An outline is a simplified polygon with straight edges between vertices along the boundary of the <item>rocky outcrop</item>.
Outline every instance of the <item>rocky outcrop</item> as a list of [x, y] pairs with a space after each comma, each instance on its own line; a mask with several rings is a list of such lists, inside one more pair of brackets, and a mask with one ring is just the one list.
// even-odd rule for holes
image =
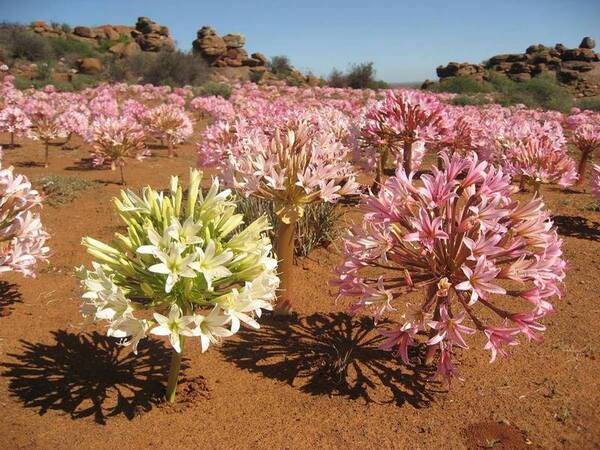
[[132, 36], [143, 51], [157, 52], [163, 50], [175, 50], [175, 44], [168, 28], [160, 25], [146, 17], [139, 17], [134, 31], [132, 31]]
[[267, 59], [262, 53], [253, 53], [250, 57], [244, 46], [246, 41], [244, 35], [239, 33], [231, 33], [223, 36], [219, 36], [214, 28], [207, 26], [203, 26], [197, 33], [197, 39], [192, 44], [194, 53], [199, 55], [212, 67], [250, 67], [252, 71], [257, 73], [264, 72], [267, 63]]
[[35, 21], [30, 25], [34, 32], [45, 36], [58, 37], [86, 42], [96, 49], [108, 41], [115, 41], [109, 50], [113, 54], [121, 56], [131, 56], [141, 51], [156, 52], [164, 50], [170, 51], [175, 49], [175, 43], [168, 28], [157, 23], [146, 17], [139, 17], [135, 26], [117, 25], [103, 25], [94, 27], [82, 26], [76, 26], [71, 30], [50, 25], [43, 21]]
[[535, 44], [528, 47], [524, 53], [495, 55], [483, 64], [476, 64], [451, 62], [444, 66], [437, 67], [436, 72], [441, 81], [453, 77], [468, 77], [481, 81], [487, 78], [492, 73], [500, 73], [515, 81], [520, 82], [529, 80], [533, 77], [543, 74], [552, 74], [576, 96], [581, 97], [600, 95], [600, 55], [594, 52], [595, 42], [592, 37], [585, 37], [581, 42], [578, 48], [568, 48], [562, 44], [557, 44], [553, 47], [548, 47], [541, 44]]
[[87, 74], [91, 75], [96, 74], [101, 72], [103, 68], [102, 61], [96, 58], [83, 58], [78, 60], [77, 60], [76, 64], [80, 73]]

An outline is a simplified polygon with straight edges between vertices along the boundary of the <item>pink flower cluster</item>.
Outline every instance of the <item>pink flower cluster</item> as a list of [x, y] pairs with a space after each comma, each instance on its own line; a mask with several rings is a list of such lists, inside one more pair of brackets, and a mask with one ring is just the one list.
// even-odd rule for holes
[[20, 107], [13, 105], [8, 105], [8, 106], [0, 110], [0, 132], [10, 133], [10, 134], [21, 137], [27, 134], [32, 124], [27, 115]]
[[440, 135], [444, 132], [443, 114], [444, 106], [436, 97], [417, 91], [401, 91], [397, 93], [389, 90], [385, 99], [366, 112], [364, 125], [360, 131], [360, 140], [364, 143], [363, 147], [366, 152], [373, 151], [389, 151], [396, 157], [397, 161], [404, 162], [405, 168], [418, 167], [424, 155], [425, 146], [431, 146], [440, 139]]
[[108, 163], [112, 165], [122, 166], [126, 157], [130, 157], [143, 158], [145, 149], [144, 134], [142, 126], [137, 122], [128, 116], [124, 116], [116, 118], [100, 116], [92, 124], [90, 130], [90, 134], [94, 151], [93, 155], [94, 159], [93, 163], [98, 166]]
[[165, 103], [158, 106], [147, 111], [144, 117], [149, 133], [155, 136], [166, 143], [170, 148], [188, 139], [193, 134], [193, 124], [187, 113], [178, 105]]
[[527, 121], [516, 114], [510, 122], [510, 133], [504, 136], [502, 143], [506, 150], [501, 156], [504, 168], [512, 177], [521, 176], [539, 187], [540, 183], [556, 183], [562, 186], [569, 186], [574, 184], [577, 179], [576, 163], [569, 155], [562, 127], [558, 121], [548, 121], [541, 123], [534, 121]]
[[38, 213], [33, 212], [35, 208], [41, 204], [41, 198], [37, 191], [32, 188], [30, 183], [24, 175], [15, 175], [12, 167], [5, 169], [0, 169], [0, 214], [2, 218], [0, 229], [0, 272], [16, 271], [26, 276], [34, 276], [34, 267], [37, 262], [46, 259], [49, 249], [45, 244], [48, 236], [44, 230]]
[[235, 153], [231, 152], [224, 156], [221, 169], [225, 182], [237, 189], [245, 195], [251, 194], [274, 200], [277, 205], [291, 210], [282, 212], [284, 216], [288, 215], [295, 216], [304, 205], [315, 201], [336, 202], [343, 196], [359, 193], [359, 186], [356, 182], [354, 168], [347, 160], [349, 150], [336, 140], [333, 134], [314, 125], [308, 117], [304, 119], [293, 120], [280, 128], [275, 129], [272, 134], [261, 133], [254, 130], [247, 134], [237, 136], [238, 142]]
[[[442, 171], [432, 167], [432, 174], [421, 176], [422, 186], [413, 181], [413, 173], [407, 175], [400, 169], [383, 186], [378, 195], [371, 195], [362, 202], [365, 213], [362, 223], [350, 230], [344, 241], [344, 263], [337, 268], [339, 296], [354, 298], [353, 311], [368, 310], [377, 318], [396, 311], [402, 312], [402, 322], [396, 327], [382, 332], [386, 338], [383, 348], [392, 349], [407, 364], [411, 365], [410, 348], [422, 341], [428, 348], [426, 360], [432, 360], [437, 353], [437, 375], [450, 382], [457, 374], [453, 359], [457, 348], [467, 348], [466, 336], [480, 332], [486, 339], [485, 349], [491, 351], [491, 360], [507, 355], [507, 347], [517, 345], [519, 334], [529, 340], [539, 340], [544, 327], [539, 320], [553, 310], [550, 299], [560, 295], [565, 274], [560, 241], [539, 197], [524, 203], [510, 199], [515, 190], [508, 175], [501, 169], [479, 160], [475, 154], [466, 157], [456, 154], [450, 158], [444, 154]], [[413, 292], [423, 292], [423, 300], [418, 299]]]

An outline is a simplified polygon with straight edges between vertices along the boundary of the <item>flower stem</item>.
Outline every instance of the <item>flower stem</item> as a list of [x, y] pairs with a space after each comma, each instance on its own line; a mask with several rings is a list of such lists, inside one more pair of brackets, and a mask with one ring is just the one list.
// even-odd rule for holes
[[534, 194], [536, 197], [540, 197], [541, 193], [540, 191], [541, 187], [541, 181], [537, 180], [534, 180], [533, 183], [534, 190]]
[[291, 314], [291, 282], [294, 252], [294, 243], [296, 220], [288, 224], [280, 222], [278, 226], [277, 234], [276, 251], [279, 262], [280, 292], [278, 301], [275, 310], [276, 314], [287, 315]]
[[408, 176], [412, 170], [412, 143], [408, 140], [404, 142], [403, 151], [403, 167], [406, 174]]
[[181, 366], [182, 359], [184, 348], [184, 336], [180, 336], [180, 340], [181, 352], [179, 353], [173, 350], [171, 360], [168, 378], [168, 381], [166, 393], [168, 402], [174, 403], [176, 398], [176, 391], [179, 374]]
[[45, 143], [45, 160], [44, 167], [48, 167], [49, 165], [49, 143], [47, 140]]
[[123, 164], [119, 165], [120, 171], [121, 181], [121, 185], [125, 186], [126, 184], [125, 177], [124, 179], [124, 175]]
[[372, 188], [373, 193], [379, 193], [380, 187], [383, 182], [384, 175], [385, 169], [387, 163], [389, 152], [389, 150], [386, 146], [383, 151], [380, 153], [380, 157], [378, 161], [376, 175]]
[[579, 176], [576, 185], [579, 186], [583, 185], [587, 166], [587, 162], [589, 157], [590, 152], [586, 151], [583, 151], [581, 157], [578, 168], [578, 174]]
[[10, 147], [13, 148], [15, 147], [15, 134], [16, 133], [12, 132], [10, 134]]

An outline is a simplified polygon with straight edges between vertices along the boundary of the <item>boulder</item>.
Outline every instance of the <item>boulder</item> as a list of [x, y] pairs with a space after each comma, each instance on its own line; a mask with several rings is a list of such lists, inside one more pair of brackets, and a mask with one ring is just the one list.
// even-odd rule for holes
[[423, 90], [427, 90], [434, 86], [436, 83], [433, 81], [429, 79], [427, 79], [422, 83], [421, 88]]
[[224, 40], [216, 34], [207, 34], [197, 38], [193, 43], [194, 50], [198, 52], [202, 55], [211, 57], [224, 55], [223, 54], [227, 51], [227, 47]]
[[532, 69], [532, 68], [529, 64], [522, 62], [516, 62], [511, 65], [511, 66], [508, 72], [512, 74], [531, 73]]
[[495, 65], [499, 63], [506, 62], [515, 62], [526, 61], [528, 57], [527, 54], [522, 53], [520, 54], [506, 54], [496, 55], [489, 59], [488, 65]]
[[578, 81], [580, 79], [580, 75], [577, 71], [569, 69], [563, 69], [558, 72], [557, 73], [557, 78], [560, 82], [568, 84], [571, 83]]
[[244, 46], [245, 42], [245, 38], [243, 34], [237, 33], [231, 33], [226, 35], [222, 38], [227, 48], [241, 48]]
[[578, 72], [587, 72], [593, 70], [594, 66], [593, 63], [589, 62], [581, 61], [565, 61], [562, 65], [563, 68], [566, 69], [574, 70]]
[[95, 48], [96, 47], [98, 46], [98, 41], [94, 38], [89, 38], [83, 37], [73, 34], [68, 37], [71, 39], [86, 43]]
[[578, 48], [574, 49], [567, 49], [562, 52], [561, 59], [564, 61], [594, 61], [596, 57], [595, 53], [592, 49], [582, 48]]
[[534, 76], [542, 74], [551, 71], [550, 67], [546, 64], [544, 63], [540, 63], [534, 65], [531, 72]]
[[268, 62], [268, 59], [264, 54], [257, 52], [251, 54], [251, 57], [254, 59], [261, 61], [261, 65], [265, 65], [266, 66]]
[[476, 64], [451, 62], [446, 66], [439, 66], [436, 70], [438, 77], [442, 78], [446, 78], [456, 76], [466, 77], [481, 73], [483, 73], [484, 69], [482, 66]]
[[533, 64], [537, 64], [544, 63], [546, 64], [555, 62], [560, 64], [560, 58], [549, 50], [544, 50], [531, 55], [529, 61]]
[[593, 38], [589, 37], [584, 37], [579, 46], [579, 48], [591, 49], [595, 48], [595, 41]]
[[87, 74], [96, 74], [102, 71], [103, 66], [101, 61], [97, 58], [82, 58], [77, 61], [77, 66], [80, 73]]
[[257, 73], [263, 73], [267, 71], [266, 67], [264, 66], [256, 66], [254, 67], [250, 67], [250, 72]]
[[520, 54], [509, 54], [507, 60], [509, 62], [516, 62], [527, 61], [528, 57], [527, 54], [523, 53], [518, 53]]
[[113, 54], [119, 56], [123, 56], [130, 57], [136, 55], [142, 51], [141, 47], [135, 42], [131, 42], [127, 43], [120, 43], [113, 45], [115, 46], [110, 47], [108, 51]]
[[460, 67], [460, 64], [456, 62], [450, 62], [445, 66], [441, 66], [441, 65], [436, 68], [436, 72], [439, 78], [445, 78], [455, 76], [458, 71]]
[[33, 28], [37, 28], [46, 29], [51, 27], [47, 24], [47, 22], [41, 20], [37, 20], [32, 22], [31, 25]]
[[509, 71], [512, 66], [512, 63], [507, 62], [503, 62], [497, 64], [492, 67], [493, 70], [501, 72], [505, 72]]
[[88, 38], [96, 38], [96, 34], [91, 28], [83, 26], [76, 26], [73, 30], [73, 34], [74, 34], [81, 37]]
[[247, 58], [242, 61], [242, 65], [250, 67], [256, 67], [261, 66], [263, 65], [261, 61], [257, 59], [253, 58]]
[[197, 39], [201, 39], [207, 36], [216, 36], [217, 34], [215, 29], [210, 26], [204, 26], [198, 30], [197, 33]]
[[112, 25], [111, 27], [120, 35], [131, 35], [132, 31], [135, 31], [135, 28], [129, 26], [121, 25]]
[[174, 50], [175, 46], [174, 42], [170, 36], [166, 36], [161, 34], [152, 32], [150, 33], [142, 34], [135, 39], [137, 43], [143, 51], [156, 52], [163, 50]]
[[531, 79], [532, 78], [530, 73], [526, 73], [522, 72], [524, 73], [513, 73], [509, 74], [509, 79], [510, 77], [513, 81], [520, 82], [527, 81]]
[[158, 24], [150, 19], [142, 16], [143, 17], [138, 17], [135, 28], [139, 31], [144, 34], [155, 33], [159, 34], [163, 34], [163, 27]]
[[525, 53], [529, 55], [540, 52], [546, 50], [547, 50], [547, 48], [541, 44], [535, 44], [531, 45], [527, 48]]
[[[120, 38], [120, 34], [113, 26], [109, 25], [102, 25], [104, 26], [94, 27], [93, 31], [98, 38], [110, 40], [116, 40]], [[125, 33], [128, 34], [130, 33]]]

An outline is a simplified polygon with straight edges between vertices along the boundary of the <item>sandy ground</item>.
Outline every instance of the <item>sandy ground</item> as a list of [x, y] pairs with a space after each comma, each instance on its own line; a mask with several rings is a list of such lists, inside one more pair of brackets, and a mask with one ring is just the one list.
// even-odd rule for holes
[[[43, 207], [43, 220], [52, 237], [50, 264], [42, 265], [37, 279], [24, 279], [14, 274], [3, 275], [0, 289], [0, 448], [278, 448], [600, 448], [600, 293], [600, 212], [593, 210], [591, 195], [546, 186], [542, 191], [565, 240], [564, 251], [569, 264], [566, 296], [555, 304], [559, 312], [545, 320], [548, 329], [544, 343], [518, 346], [509, 359], [491, 365], [481, 342], [474, 342], [471, 351], [459, 354], [459, 368], [466, 382], [454, 384], [449, 392], [444, 386], [426, 381], [430, 371], [425, 367], [407, 368], [377, 349], [379, 340], [368, 318], [350, 318], [334, 300], [330, 270], [340, 259], [335, 246], [316, 250], [294, 268], [297, 318], [287, 323], [267, 317], [259, 331], [245, 331], [202, 356], [198, 345], [189, 346], [178, 406], [164, 406], [161, 396], [171, 350], [156, 338], [144, 341], [137, 357], [105, 337], [102, 326], [84, 326], [78, 312], [79, 287], [72, 268], [90, 261], [79, 241], [86, 234], [108, 241], [120, 225], [109, 200], [119, 192], [116, 172], [92, 170], [77, 162], [88, 156], [88, 149], [69, 150], [51, 147], [51, 166], [48, 170], [34, 164], [44, 158], [41, 145], [26, 140], [21, 148], [5, 150], [4, 166], [13, 165], [32, 180], [52, 173], [101, 181], [69, 205]], [[125, 170], [132, 189], [147, 184], [164, 188], [173, 173], [187, 179], [188, 166], [195, 164], [194, 147], [188, 144], [179, 150], [180, 157], [170, 161], [161, 149], [144, 162], [132, 161]], [[335, 369], [341, 359], [346, 370]], [[7, 136], [0, 135], [0, 143], [7, 143]]]

